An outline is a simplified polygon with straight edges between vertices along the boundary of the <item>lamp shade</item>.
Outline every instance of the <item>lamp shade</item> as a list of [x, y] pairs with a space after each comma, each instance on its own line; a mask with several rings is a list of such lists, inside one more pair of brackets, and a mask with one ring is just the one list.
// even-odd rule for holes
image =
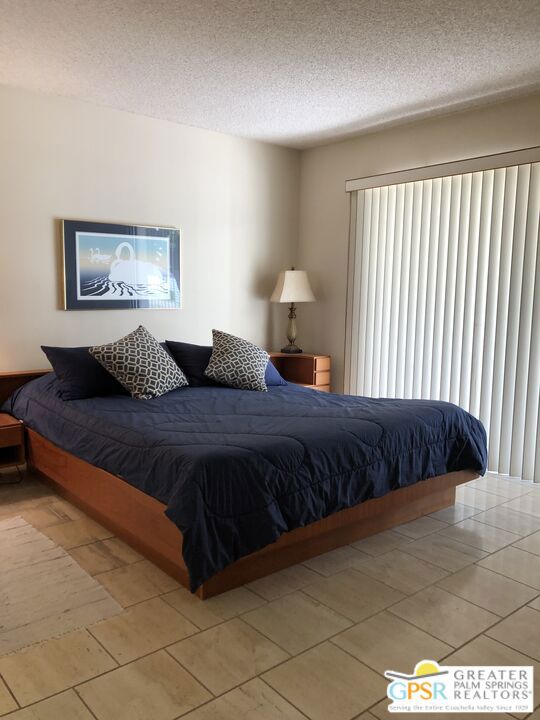
[[271, 302], [286, 303], [313, 302], [315, 298], [311, 289], [306, 271], [296, 270], [293, 269], [280, 272], [273, 292], [271, 298]]

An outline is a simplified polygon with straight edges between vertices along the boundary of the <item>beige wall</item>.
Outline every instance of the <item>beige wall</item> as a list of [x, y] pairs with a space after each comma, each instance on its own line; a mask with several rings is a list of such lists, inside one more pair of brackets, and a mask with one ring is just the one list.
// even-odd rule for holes
[[[210, 343], [212, 326], [236, 333], [264, 346], [277, 347], [283, 339], [286, 309], [268, 302], [278, 271], [293, 263], [296, 252], [298, 224], [299, 152], [59, 98], [0, 86], [0, 370], [45, 367], [46, 363], [39, 344], [79, 345], [113, 340], [143, 323], [156, 337]], [[65, 311], [60, 309], [58, 281], [59, 255], [55, 219], [63, 217], [178, 226], [182, 232], [183, 309], [171, 311]]]
[[318, 302], [310, 305], [301, 305], [298, 312], [299, 344], [307, 350], [331, 354], [333, 358], [333, 388], [341, 392], [343, 385], [343, 371], [349, 219], [349, 197], [345, 192], [345, 180], [415, 167], [540, 145], [540, 94], [505, 103], [394, 128], [302, 152], [301, 169], [300, 229], [298, 267], [308, 270]]
[[[166, 337], [207, 344], [212, 326], [227, 330], [271, 348], [283, 345], [286, 308], [268, 303], [277, 272], [293, 264], [308, 271], [319, 302], [298, 307], [299, 343], [307, 351], [331, 353], [334, 363], [334, 390], [342, 389], [349, 207], [349, 197], [344, 190], [347, 179], [540, 144], [540, 95], [374, 133], [299, 153], [290, 150], [104, 108], [77, 101], [0, 86], [0, 370], [47, 366], [39, 344], [77, 345], [114, 339], [142, 323], [161, 340]], [[63, 217], [171, 225], [182, 229], [183, 310], [174, 311], [62, 311], [59, 302], [59, 248], [55, 218]]]

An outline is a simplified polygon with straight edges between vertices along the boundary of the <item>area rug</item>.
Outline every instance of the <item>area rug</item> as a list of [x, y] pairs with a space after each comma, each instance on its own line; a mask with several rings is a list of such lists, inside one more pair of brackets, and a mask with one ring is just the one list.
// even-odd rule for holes
[[67, 552], [20, 517], [0, 521], [0, 655], [7, 653], [49, 638], [58, 636], [72, 630], [84, 627], [122, 612], [122, 608], [102, 586], [80, 567]]

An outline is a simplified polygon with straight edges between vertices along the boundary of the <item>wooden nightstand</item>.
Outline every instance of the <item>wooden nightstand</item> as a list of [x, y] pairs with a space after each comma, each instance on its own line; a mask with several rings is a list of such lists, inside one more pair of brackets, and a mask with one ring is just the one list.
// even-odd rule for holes
[[0, 469], [24, 464], [26, 460], [25, 456], [24, 429], [23, 423], [10, 415], [4, 413], [0, 413]]
[[305, 353], [291, 354], [276, 352], [270, 352], [270, 358], [278, 371], [286, 381], [315, 389], [320, 391], [329, 392], [330, 388], [331, 378], [330, 374], [331, 368], [331, 358], [327, 355], [317, 355]]

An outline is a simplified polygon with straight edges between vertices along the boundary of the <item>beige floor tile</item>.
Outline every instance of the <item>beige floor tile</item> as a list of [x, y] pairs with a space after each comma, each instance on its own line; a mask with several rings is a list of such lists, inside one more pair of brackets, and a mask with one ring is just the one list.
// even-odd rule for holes
[[540, 519], [540, 494], [536, 493], [530, 493], [505, 503], [503, 507], [522, 513], [533, 516]]
[[27, 705], [59, 692], [104, 672], [117, 666], [111, 658], [86, 631], [78, 631], [42, 643], [9, 655], [0, 657], [0, 673], [20, 704]]
[[[100, 720], [168, 720], [181, 716], [193, 720], [236, 720], [242, 713], [254, 720], [299, 720], [303, 717], [293, 704], [305, 712], [312, 706], [314, 718], [367, 720], [389, 716], [384, 701], [365, 712], [386, 690], [386, 681], [375, 674], [383, 689], [367, 704], [359, 685], [374, 690], [364, 673], [385, 671], [390, 656], [399, 671], [413, 665], [420, 655], [441, 659], [457, 641], [451, 635], [475, 627], [467, 639], [486, 627], [485, 634], [465, 646], [473, 659], [466, 664], [530, 664], [530, 660], [516, 651], [538, 656], [539, 639], [530, 629], [540, 612], [540, 587], [530, 588], [540, 553], [540, 519], [537, 515], [538, 495], [527, 485], [498, 478], [468, 483], [466, 497], [486, 507], [496, 495], [500, 504], [488, 510], [463, 503], [318, 557], [258, 582], [257, 594], [245, 586], [202, 602], [114, 537], [94, 540], [91, 520], [40, 485], [10, 495], [29, 523], [54, 533], [56, 528], [71, 528], [59, 534], [72, 555], [125, 606], [138, 603], [120, 615], [91, 628], [100, 642], [126, 667], [118, 669], [97, 643], [87, 651], [80, 646], [15, 664], [8, 663], [8, 674], [24, 684], [22, 691], [48, 698], [9, 715], [14, 720], [90, 720], [91, 714], [68, 686], [79, 683], [93, 697], [93, 711]], [[181, 645], [190, 662], [199, 663], [211, 681], [229, 688], [245, 683], [214, 700], [187, 671], [160, 648], [172, 642], [175, 653]], [[448, 577], [443, 567], [454, 567], [477, 549], [492, 552], [504, 549]], [[264, 677], [276, 676], [301, 702], [280, 695], [254, 675], [270, 668]], [[443, 575], [433, 580], [439, 588], [428, 588], [406, 601], [398, 590], [413, 592], [424, 586], [428, 568]], [[0, 679], [0, 715], [17, 707]], [[0, 673], [6, 660], [79, 634], [90, 637], [83, 630], [0, 659]], [[427, 593], [432, 597], [411, 611], [417, 621], [403, 615], [404, 604]], [[186, 637], [186, 632], [196, 633], [198, 627], [223, 636], [216, 641], [203, 632]], [[514, 614], [489, 628], [492, 613], [504, 615]], [[439, 611], [440, 641], [431, 636]], [[101, 651], [110, 667], [96, 671]], [[199, 651], [186, 645], [206, 635]], [[540, 699], [540, 666], [536, 667], [537, 695]], [[304, 652], [305, 648], [328, 638], [333, 638]], [[285, 651], [302, 654], [292, 660]], [[78, 662], [87, 652], [90, 662]], [[246, 617], [226, 622], [244, 612]], [[254, 661], [263, 668], [252, 671]], [[2, 701], [11, 703], [4, 711]]]
[[14, 710], [18, 707], [15, 701], [9, 691], [7, 687], [4, 683], [0, 677], [0, 715], [5, 714]]
[[78, 519], [44, 528], [41, 531], [57, 544], [67, 549], [90, 543], [110, 537], [114, 534], [88, 517]]
[[255, 592], [266, 600], [272, 600], [294, 591], [302, 588], [320, 578], [319, 574], [302, 565], [295, 565], [247, 584], [246, 587]]
[[474, 517], [475, 521], [482, 522], [522, 536], [528, 535], [540, 529], [540, 521], [533, 516], [518, 512], [507, 507], [499, 506], [478, 514]]
[[530, 491], [528, 486], [523, 484], [511, 481], [498, 476], [488, 474], [468, 484], [468, 486], [477, 489], [509, 499], [518, 497]]
[[371, 556], [377, 556], [402, 547], [413, 540], [406, 536], [391, 530], [387, 530], [353, 543], [354, 547]]
[[415, 592], [441, 579], [447, 575], [446, 571], [414, 556], [401, 551], [395, 550], [378, 557], [363, 561], [356, 564], [356, 569], [399, 590], [408, 594]]
[[501, 479], [510, 482], [521, 484], [531, 484], [527, 481], [525, 481], [520, 478], [521, 477], [508, 475], [509, 474], [498, 473], [494, 471], [489, 471], [485, 473], [485, 477], [492, 477]]
[[472, 565], [438, 582], [437, 585], [443, 589], [503, 617], [509, 614], [535, 597], [537, 591], [531, 588], [504, 576], [477, 565]]
[[77, 507], [67, 500], [57, 495], [53, 503], [55, 511], [60, 514], [64, 514], [70, 519], [75, 519], [83, 517], [87, 517], [86, 513]]
[[369, 556], [351, 546], [344, 546], [324, 554], [317, 556], [302, 563], [309, 568], [325, 576], [329, 576], [353, 566], [356, 561], [361, 560]]
[[118, 616], [92, 626], [88, 629], [92, 634], [120, 664], [124, 664], [198, 632], [198, 628], [158, 597], [133, 606]]
[[486, 556], [486, 552], [477, 548], [462, 543], [438, 533], [435, 533], [428, 538], [416, 541], [404, 548], [404, 552], [424, 560], [451, 572], [454, 572], [467, 566]]
[[21, 517], [36, 528], [39, 529], [83, 518], [84, 514], [75, 507], [64, 501], [58, 500], [58, 501], [32, 508], [21, 513]]
[[328, 578], [324, 578], [304, 589], [304, 592], [354, 622], [358, 622], [398, 601], [403, 597], [403, 593], [384, 584], [362, 573], [352, 570], [348, 570]]
[[13, 484], [0, 484], [0, 507], [7, 510], [9, 506], [17, 505], [21, 503], [26, 503], [26, 508], [36, 507], [44, 503], [48, 503], [59, 499], [57, 495], [50, 490], [45, 484], [25, 477], [21, 483]]
[[527, 537], [526, 537], [519, 541], [514, 543], [514, 547], [538, 555], [540, 555], [540, 531], [539, 531]]
[[474, 605], [465, 600], [434, 586], [423, 590], [417, 594], [404, 600], [391, 608], [391, 612], [431, 634], [454, 647], [458, 647], [499, 620], [498, 616]]
[[147, 560], [138, 562], [96, 575], [95, 578], [106, 587], [111, 594], [124, 608], [134, 604], [171, 591], [180, 588], [180, 584]]
[[393, 530], [414, 540], [424, 537], [444, 528], [447, 524], [428, 516], [424, 516], [410, 522], [396, 527]]
[[99, 720], [171, 720], [211, 699], [211, 695], [198, 682], [164, 651], [162, 650], [79, 686], [77, 690], [82, 698]]
[[239, 720], [243, 718], [247, 720], [305, 720], [305, 716], [296, 709], [264, 682], [256, 678], [201, 707], [184, 716], [181, 720]]
[[[540, 664], [532, 660], [528, 657], [485, 635], [481, 635], [457, 650], [445, 660], [443, 664], [450, 665], [494, 665], [507, 666], [514, 665], [534, 667], [534, 696], [535, 706], [540, 702]], [[494, 714], [494, 718], [499, 716]]]
[[540, 589], [540, 556], [532, 554], [514, 547], [507, 547], [482, 560], [478, 564], [481, 566], [499, 573], [524, 584]]
[[329, 608], [301, 592], [295, 592], [274, 601], [258, 609], [252, 611], [241, 617], [247, 622], [291, 654], [297, 654], [343, 630], [351, 625], [351, 621], [336, 613]]
[[71, 549], [69, 552], [79, 565], [91, 575], [96, 575], [120, 567], [140, 561], [143, 557], [118, 538], [112, 537], [112, 538]]
[[[387, 720], [387, 718], [395, 717], [393, 718], [400, 717], [394, 713], [390, 713], [387, 708], [390, 702], [389, 698], [386, 698], [370, 709], [373, 717], [379, 720]], [[412, 714], [407, 713], [407, 718], [414, 718], [414, 720], [417, 720], [418, 715]], [[422, 718], [424, 715], [422, 712]], [[426, 713], [426, 717], [428, 717]]]
[[439, 534], [452, 539], [488, 552], [494, 552], [519, 540], [520, 536], [502, 529], [471, 519], [467, 519], [441, 531]]
[[519, 610], [486, 632], [487, 635], [502, 643], [511, 647], [517, 651], [527, 655], [540, 662], [540, 611], [534, 609], [530, 607], [524, 607]]
[[197, 596], [182, 588], [162, 596], [164, 600], [201, 629], [206, 629], [227, 620], [266, 604], [262, 598], [244, 587], [239, 587], [202, 602]]
[[485, 491], [466, 486], [460, 486], [456, 488], [456, 502], [476, 508], [480, 510], [486, 510], [496, 506], [505, 502], [505, 498]]
[[50, 494], [36, 498], [23, 499], [16, 502], [4, 502], [0, 495], [0, 520], [7, 519], [22, 515], [24, 513], [41, 506], [45, 506], [49, 504], [54, 500], [56, 496]]
[[93, 716], [72, 689], [42, 701], [30, 706], [10, 715], [6, 720], [93, 720]]
[[387, 670], [394, 670], [402, 672], [412, 672], [419, 659], [424, 658], [440, 659], [452, 651], [452, 647], [424, 632], [418, 628], [388, 612], [384, 611], [360, 623], [340, 634], [331, 641], [373, 669], [382, 674]]
[[430, 514], [429, 517], [442, 521], [449, 524], [454, 524], [475, 515], [479, 512], [478, 509], [459, 503], [456, 503], [451, 506]]
[[216, 695], [223, 693], [261, 673], [288, 658], [287, 653], [240, 619], [233, 619], [221, 625], [211, 628], [178, 643], [167, 650], [201, 682]]
[[84, 572], [64, 550], [21, 518], [0, 521], [0, 655], [15, 651], [103, 620], [121, 612], [121, 607], [101, 585]]
[[262, 678], [278, 692], [312, 720], [350, 720], [361, 713], [386, 694], [386, 680], [331, 643], [324, 642], [266, 673]]

